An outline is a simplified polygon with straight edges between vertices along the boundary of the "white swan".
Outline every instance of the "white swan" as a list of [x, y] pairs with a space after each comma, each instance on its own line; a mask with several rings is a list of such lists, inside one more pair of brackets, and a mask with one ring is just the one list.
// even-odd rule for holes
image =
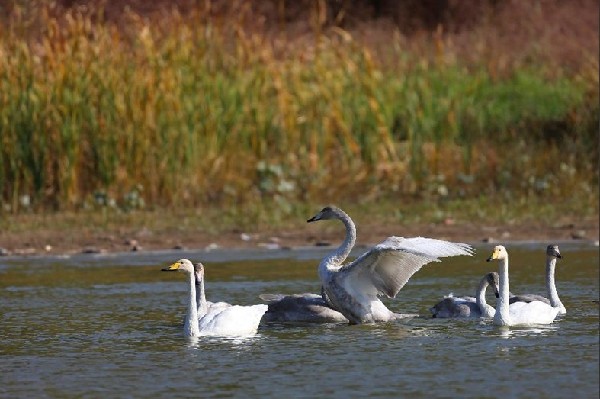
[[435, 261], [440, 257], [463, 255], [472, 255], [473, 250], [469, 245], [419, 237], [413, 238], [389, 237], [350, 263], [342, 266], [342, 262], [347, 258], [356, 240], [356, 228], [350, 217], [339, 208], [330, 206], [324, 208], [307, 222], [312, 222], [320, 220], [335, 219], [342, 221], [346, 228], [346, 237], [340, 247], [321, 261], [318, 271], [324, 290], [324, 299], [340, 312], [353, 324], [394, 320], [403, 316], [392, 312], [379, 300], [378, 295], [385, 295], [393, 299], [413, 274], [426, 264]]
[[201, 280], [203, 283], [203, 272], [201, 276], [196, 275], [194, 265], [187, 259], [180, 259], [162, 271], [181, 271], [189, 274], [189, 289], [188, 308], [184, 323], [184, 336], [195, 337], [204, 335], [223, 336], [246, 336], [255, 334], [262, 317], [269, 307], [263, 304], [248, 306], [231, 305], [225, 304], [230, 306], [219, 305], [215, 307], [208, 305], [203, 295], [203, 284], [202, 285], [202, 293], [198, 299], [196, 292], [196, 280], [199, 276]]
[[309, 322], [318, 323], [341, 322], [348, 322], [348, 320], [344, 315], [330, 307], [320, 294], [305, 293], [303, 294], [284, 295], [282, 294], [261, 294], [259, 297], [268, 303], [268, 310], [263, 317], [263, 321], [268, 322]]
[[490, 272], [483, 276], [478, 286], [476, 293], [476, 298], [468, 296], [460, 297], [455, 297], [451, 294], [447, 296], [431, 308], [432, 317], [437, 318], [476, 318], [485, 317], [489, 318], [493, 317], [495, 313], [495, 309], [486, 303], [486, 291], [488, 286], [492, 285], [496, 297], [499, 297], [498, 285], [499, 277], [497, 272]]
[[499, 264], [499, 296], [493, 321], [495, 325], [506, 326], [536, 324], [551, 324], [556, 317], [559, 311], [559, 307], [553, 307], [541, 301], [523, 302], [516, 302], [509, 305], [509, 286], [508, 263], [508, 254], [504, 246], [499, 245], [495, 247], [492, 256], [486, 261], [498, 260]]
[[559, 249], [557, 245], [548, 245], [546, 249], [546, 271], [545, 275], [546, 279], [546, 287], [548, 298], [535, 294], [528, 294], [510, 295], [509, 303], [511, 304], [519, 301], [530, 302], [535, 300], [540, 301], [559, 308], [558, 314], [562, 315], [566, 314], [566, 309], [560, 300], [555, 283], [555, 269], [557, 260], [562, 258]]

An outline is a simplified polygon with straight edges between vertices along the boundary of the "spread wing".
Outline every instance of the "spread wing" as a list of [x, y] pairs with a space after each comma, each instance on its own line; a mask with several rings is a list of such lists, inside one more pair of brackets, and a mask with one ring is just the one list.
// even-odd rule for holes
[[442, 257], [465, 255], [470, 256], [475, 252], [472, 247], [466, 244], [420, 237], [410, 238], [396, 237], [392, 236], [377, 245], [351, 263], [342, 267], [337, 274], [337, 278], [344, 280], [342, 284], [352, 286], [353, 290], [361, 291], [370, 294], [385, 295], [389, 297], [395, 297], [411, 276], [427, 263], [434, 262], [439, 262]]

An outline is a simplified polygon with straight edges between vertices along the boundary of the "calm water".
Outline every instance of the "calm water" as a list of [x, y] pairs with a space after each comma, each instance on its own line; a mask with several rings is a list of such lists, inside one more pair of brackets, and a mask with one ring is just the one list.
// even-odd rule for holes
[[[560, 245], [564, 258], [557, 267], [558, 290], [569, 313], [547, 327], [501, 329], [487, 322], [414, 318], [386, 324], [359, 326], [339, 324], [262, 326], [257, 335], [251, 339], [183, 338], [180, 331], [185, 308], [186, 281], [182, 273], [160, 273], [160, 268], [184, 256], [194, 260], [203, 260], [207, 268], [207, 298], [244, 304], [259, 303], [259, 293], [320, 292], [315, 268], [323, 251], [303, 250], [269, 252], [182, 252], [109, 256], [79, 255], [71, 258], [35, 259], [0, 258], [1, 337], [0, 346], [0, 397], [13, 397], [219, 397], [408, 397], [597, 398], [599, 393], [599, 259], [597, 246]], [[446, 293], [472, 294], [480, 277], [497, 266], [484, 261], [493, 246], [480, 246], [476, 257], [448, 259], [441, 263], [427, 265], [411, 279], [395, 300], [387, 301], [389, 307], [398, 312], [428, 314], [427, 309]], [[544, 244], [507, 245], [511, 258], [511, 291], [544, 293]]]

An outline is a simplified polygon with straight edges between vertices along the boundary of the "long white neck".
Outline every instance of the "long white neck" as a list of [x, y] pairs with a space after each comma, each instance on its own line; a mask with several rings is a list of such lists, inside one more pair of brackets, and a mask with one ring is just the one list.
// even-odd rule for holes
[[566, 313], [564, 306], [560, 300], [558, 295], [557, 290], [555, 283], [555, 268], [557, 260], [555, 257], [548, 256], [546, 262], [546, 283], [547, 293], [552, 307], [557, 307], [561, 309], [561, 312]]
[[490, 317], [488, 310], [488, 307], [486, 301], [486, 290], [489, 284], [485, 276], [480, 282], [476, 294], [476, 302], [480, 311], [482, 315], [486, 317]]
[[193, 273], [189, 273], [189, 279], [190, 283], [188, 304], [188, 308], [185, 319], [184, 326], [184, 335], [186, 336], [195, 337], [200, 335], [198, 319], [198, 311], [196, 299], [195, 277]]
[[326, 258], [328, 260], [328, 264], [338, 266], [340, 266], [344, 260], [348, 257], [355, 243], [356, 239], [356, 229], [354, 223], [349, 216], [343, 213], [340, 219], [343, 223], [346, 230], [346, 234], [345, 239], [341, 245], [331, 254]]
[[509, 306], [509, 285], [508, 262], [508, 258], [499, 259], [499, 297], [497, 301], [496, 312], [494, 316], [494, 324], [505, 326], [510, 325]]
[[198, 318], [203, 317], [208, 311], [208, 306], [205, 295], [204, 282], [203, 276], [199, 275], [196, 275], [195, 280], [195, 287], [196, 293], [195, 295], [197, 307]]
[[355, 225], [349, 216], [342, 212], [340, 219], [343, 223], [346, 229], [346, 237], [342, 244], [332, 253], [323, 259], [319, 267], [319, 273], [322, 277], [327, 271], [337, 270], [350, 253], [356, 241], [356, 229]]

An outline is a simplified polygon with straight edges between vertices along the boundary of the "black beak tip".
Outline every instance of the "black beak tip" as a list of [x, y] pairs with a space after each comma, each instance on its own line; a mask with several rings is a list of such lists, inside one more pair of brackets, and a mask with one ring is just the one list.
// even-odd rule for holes
[[164, 268], [160, 270], [163, 271], [167, 271], [165, 272], [176, 271], [168, 268]]
[[491, 256], [490, 258], [486, 259], [486, 263], [487, 262], [493, 261], [492, 260]]
[[559, 259], [563, 259], [562, 258], [561, 254], [557, 254], [557, 256], [555, 256]]

